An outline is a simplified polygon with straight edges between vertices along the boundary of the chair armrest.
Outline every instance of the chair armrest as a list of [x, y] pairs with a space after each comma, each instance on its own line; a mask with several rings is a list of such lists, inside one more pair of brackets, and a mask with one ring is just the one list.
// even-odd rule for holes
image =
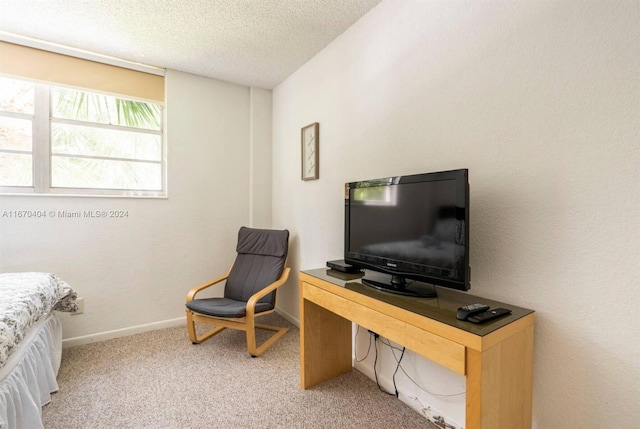
[[255, 312], [255, 306], [259, 299], [270, 293], [282, 285], [286, 282], [290, 273], [290, 268], [286, 267], [283, 272], [279, 279], [269, 285], [263, 289], [251, 296], [247, 302], [246, 309], [246, 313], [247, 317], [252, 317]]
[[224, 275], [202, 284], [191, 289], [188, 294], [186, 300], [186, 304], [192, 301], [197, 293], [228, 278], [230, 273], [230, 270]]

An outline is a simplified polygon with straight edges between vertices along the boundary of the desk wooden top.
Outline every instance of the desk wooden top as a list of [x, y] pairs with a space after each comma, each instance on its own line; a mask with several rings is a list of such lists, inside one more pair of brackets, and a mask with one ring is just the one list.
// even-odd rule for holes
[[[534, 312], [528, 309], [501, 302], [483, 298], [464, 292], [442, 287], [436, 286], [437, 298], [419, 298], [404, 296], [382, 291], [362, 284], [360, 278], [371, 272], [365, 269], [365, 274], [349, 274], [325, 268], [306, 270], [301, 272], [318, 279], [350, 290], [383, 302], [479, 336], [484, 336]], [[458, 320], [456, 316], [457, 308], [474, 303], [484, 303], [494, 308], [503, 307], [513, 311], [510, 315], [479, 324]]]

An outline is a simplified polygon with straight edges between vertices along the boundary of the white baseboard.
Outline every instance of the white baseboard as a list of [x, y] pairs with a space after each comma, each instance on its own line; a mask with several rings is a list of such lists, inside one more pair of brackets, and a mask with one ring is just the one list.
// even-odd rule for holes
[[299, 328], [300, 326], [300, 320], [282, 309], [276, 308], [276, 313], [278, 314]]
[[62, 340], [62, 347], [65, 348], [113, 339], [151, 331], [155, 330], [182, 326], [185, 327], [185, 336], [186, 334], [186, 317], [182, 317], [163, 321], [140, 325], [109, 331], [66, 339]]
[[[62, 347], [65, 348], [97, 342], [104, 341], [111, 339], [128, 336], [155, 330], [175, 327], [184, 326], [186, 331], [186, 317], [182, 317], [173, 319], [130, 327], [88, 335], [64, 339], [63, 338]], [[278, 308], [276, 312], [297, 327], [300, 327], [299, 320], [290, 314]]]

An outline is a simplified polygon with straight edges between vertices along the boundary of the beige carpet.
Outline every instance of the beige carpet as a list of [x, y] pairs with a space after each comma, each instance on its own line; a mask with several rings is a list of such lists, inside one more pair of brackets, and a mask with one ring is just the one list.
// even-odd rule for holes
[[174, 328], [65, 349], [58, 378], [60, 389], [42, 412], [45, 428], [271, 428], [351, 428], [366, 429], [385, 428], [437, 428], [416, 412], [395, 398], [380, 392], [374, 382], [355, 370], [307, 391], [300, 389], [299, 348], [299, 330], [277, 315], [269, 315], [262, 319], [275, 324], [288, 325], [291, 329], [284, 338], [260, 357], [252, 358], [247, 354], [244, 332], [227, 330], [199, 345], [194, 345], [188, 340], [186, 328]]

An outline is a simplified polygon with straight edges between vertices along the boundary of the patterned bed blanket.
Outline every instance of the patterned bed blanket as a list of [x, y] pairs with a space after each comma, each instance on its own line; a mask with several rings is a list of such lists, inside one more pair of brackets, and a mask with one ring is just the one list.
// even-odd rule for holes
[[0, 274], [0, 369], [4, 366], [8, 358], [16, 349], [31, 325], [54, 310], [69, 312], [78, 311], [76, 302], [77, 294], [68, 284], [52, 274], [46, 273], [29, 272], [27, 273], [8, 273]]

